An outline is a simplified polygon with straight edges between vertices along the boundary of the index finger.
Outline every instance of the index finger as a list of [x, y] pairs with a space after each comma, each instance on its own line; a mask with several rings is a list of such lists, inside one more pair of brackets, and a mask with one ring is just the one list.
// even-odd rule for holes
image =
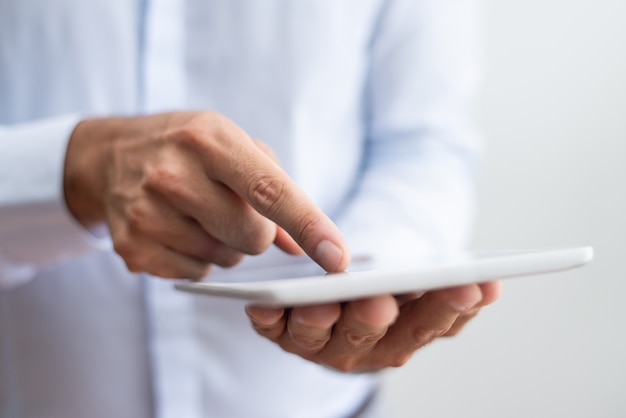
[[342, 271], [346, 269], [351, 258], [348, 247], [337, 227], [327, 215], [316, 205], [311, 200], [275, 162], [256, 146], [244, 132], [236, 128], [238, 139], [226, 141], [227, 147], [221, 151], [226, 154], [211, 159], [215, 165], [209, 169], [216, 180], [220, 181], [230, 188], [262, 215], [273, 221], [285, 230], [302, 248], [308, 255], [327, 271]]

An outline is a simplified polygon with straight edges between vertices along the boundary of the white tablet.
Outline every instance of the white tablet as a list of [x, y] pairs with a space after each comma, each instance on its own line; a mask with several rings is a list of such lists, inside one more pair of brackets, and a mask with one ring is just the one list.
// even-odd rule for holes
[[325, 274], [321, 268], [310, 261], [275, 267], [233, 271], [226, 282], [182, 282], [175, 285], [178, 290], [196, 293], [243, 299], [257, 305], [270, 306], [292, 306], [352, 300], [379, 294], [401, 294], [501, 279], [562, 271], [585, 265], [593, 259], [593, 250], [590, 246], [554, 250], [484, 253], [468, 255], [456, 260], [424, 266], [396, 265], [382, 265], [370, 259], [361, 258], [354, 261], [346, 272]]

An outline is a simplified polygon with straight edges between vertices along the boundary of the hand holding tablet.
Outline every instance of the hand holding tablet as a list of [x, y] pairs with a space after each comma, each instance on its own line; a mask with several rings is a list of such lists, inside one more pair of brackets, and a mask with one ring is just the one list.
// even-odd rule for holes
[[176, 288], [184, 291], [244, 299], [252, 303], [246, 307], [246, 312], [256, 332], [277, 344], [286, 351], [327, 367], [346, 372], [372, 371], [404, 364], [418, 349], [440, 337], [454, 335], [485, 306], [496, 300], [500, 290], [498, 279], [559, 271], [581, 266], [590, 261], [593, 255], [591, 247], [517, 253], [501, 253], [483, 258], [468, 258], [430, 266], [376, 266], [368, 271], [364, 261], [353, 263], [346, 273], [323, 275], [315, 265], [304, 264], [234, 272], [227, 283], [179, 283]]

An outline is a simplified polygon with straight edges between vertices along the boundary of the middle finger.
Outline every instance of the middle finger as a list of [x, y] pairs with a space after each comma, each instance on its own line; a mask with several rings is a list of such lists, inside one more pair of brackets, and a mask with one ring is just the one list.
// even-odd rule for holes
[[341, 318], [335, 326], [332, 337], [328, 343], [323, 353], [326, 364], [342, 370], [349, 371], [358, 366], [359, 359], [365, 354], [371, 351], [386, 333], [390, 325], [396, 320], [399, 310], [397, 300], [391, 295], [381, 295], [364, 299], [348, 302], [345, 306]]

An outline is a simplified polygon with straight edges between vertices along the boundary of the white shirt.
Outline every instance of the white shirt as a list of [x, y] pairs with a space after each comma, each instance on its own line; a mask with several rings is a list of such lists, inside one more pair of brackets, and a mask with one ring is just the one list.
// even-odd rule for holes
[[[259, 336], [250, 328], [241, 303], [174, 292], [169, 282], [130, 274], [106, 242], [82, 230], [66, 211], [61, 188], [65, 147], [75, 124], [84, 116], [128, 115], [178, 109], [212, 109], [227, 115], [254, 137], [273, 146], [287, 172], [338, 224], [355, 253], [419, 257], [456, 250], [466, 242], [472, 209], [472, 175], [476, 149], [469, 113], [476, 75], [472, 0], [90, 0], [0, 0], [0, 417], [340, 417], [352, 414], [376, 384], [376, 376], [335, 373], [287, 353]], [[278, 262], [282, 256], [276, 250], [243, 261], [247, 266]]]

